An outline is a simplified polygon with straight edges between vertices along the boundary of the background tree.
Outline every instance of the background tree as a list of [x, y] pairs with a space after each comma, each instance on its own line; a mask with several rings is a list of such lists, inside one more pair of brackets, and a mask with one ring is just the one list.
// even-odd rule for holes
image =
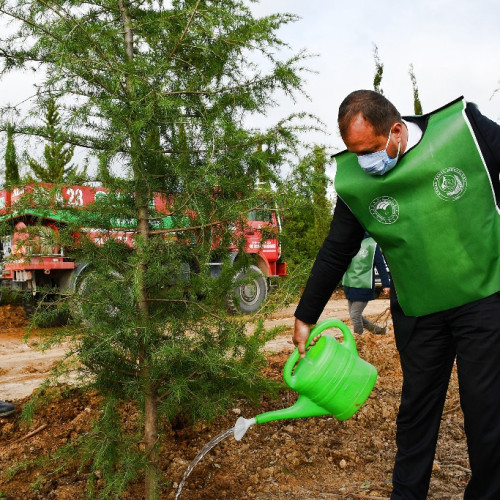
[[414, 73], [414, 71], [413, 64], [410, 64], [409, 69], [409, 73], [412, 84], [413, 91], [414, 111], [415, 115], [421, 115], [423, 114], [422, 107], [419, 97], [418, 87], [416, 77]]
[[19, 184], [20, 180], [19, 167], [15, 145], [14, 140], [14, 127], [11, 123], [7, 123], [7, 141], [5, 153], [5, 186], [10, 187]]
[[327, 191], [330, 181], [326, 173], [328, 163], [325, 147], [315, 146], [314, 150], [303, 158], [301, 162], [293, 170], [282, 186], [281, 202], [284, 220], [282, 237], [284, 258], [289, 264], [291, 269], [297, 268], [303, 270], [305, 276], [310, 268], [323, 241], [327, 234], [332, 215], [332, 203], [328, 200]]
[[327, 196], [327, 190], [330, 183], [329, 179], [326, 173], [327, 160], [325, 147], [315, 146], [312, 155], [314, 173], [314, 177], [312, 185], [312, 198], [314, 209], [314, 218], [315, 244], [318, 249], [321, 245], [328, 232], [331, 219], [332, 205]]
[[376, 44], [374, 44], [373, 54], [375, 65], [375, 73], [374, 77], [373, 84], [374, 91], [379, 92], [377, 93], [384, 94], [382, 89], [381, 84], [383, 73], [384, 66], [380, 59], [378, 52], [378, 48]]
[[[2, 41], [3, 73], [19, 68], [44, 66], [46, 76], [32, 104], [35, 111], [42, 109], [48, 95], [58, 100], [67, 130], [66, 139], [71, 145], [86, 148], [99, 159], [99, 174], [109, 188], [108, 196], [99, 200], [94, 210], [80, 213], [80, 224], [114, 230], [117, 218], [133, 223], [137, 235], [132, 248], [103, 234], [103, 246], [97, 247], [82, 237], [75, 258], [89, 263], [79, 299], [72, 302], [76, 327], [63, 333], [72, 336], [84, 373], [104, 396], [102, 418], [96, 423], [95, 444], [89, 451], [91, 494], [97, 470], [105, 482], [98, 492], [106, 499], [124, 489], [128, 479], [144, 474], [146, 499], [158, 496], [158, 423], [161, 415], [168, 420], [182, 414], [190, 420], [213, 417], [241, 395], [255, 399], [261, 391], [273, 386], [259, 371], [264, 359], [260, 350], [267, 337], [261, 327], [248, 337], [244, 321], [225, 316], [225, 295], [234, 288], [233, 273], [250, 263], [238, 258], [230, 268], [231, 256], [226, 250], [230, 243], [242, 244], [229, 229], [249, 210], [261, 205], [262, 193], [255, 190], [255, 166], [272, 179], [297, 143], [297, 133], [305, 128], [302, 115], [283, 118], [280, 122], [263, 130], [246, 127], [245, 117], [260, 114], [275, 104], [273, 95], [278, 91], [290, 96], [302, 90], [305, 52], [280, 61], [276, 55], [284, 44], [276, 34], [281, 26], [297, 19], [291, 14], [278, 14], [256, 19], [242, 0], [174, 0], [170, 2], [142, 0], [93, 0], [83, 3], [66, 0], [55, 2], [1, 1], [0, 13], [18, 21], [20, 30]], [[128, 436], [121, 430], [116, 404], [120, 401], [134, 401], [142, 410], [140, 434]], [[28, 136], [46, 137], [46, 125], [28, 117], [20, 131]], [[218, 278], [211, 280], [209, 261], [216, 245], [225, 264]], [[151, 202], [154, 193], [162, 193], [171, 214], [167, 218]], [[112, 166], [119, 164], [123, 178], [114, 178]], [[257, 144], [267, 144], [267, 151], [257, 151]], [[192, 272], [186, 281], [188, 263]]]
[[77, 167], [70, 164], [74, 154], [75, 147], [67, 144], [64, 138], [64, 134], [60, 124], [61, 120], [55, 98], [49, 97], [46, 105], [45, 126], [44, 136], [48, 143], [44, 146], [44, 165], [28, 154], [26, 155], [28, 164], [35, 177], [36, 180], [49, 183], [60, 183], [64, 180], [71, 181], [75, 181], [77, 174]]

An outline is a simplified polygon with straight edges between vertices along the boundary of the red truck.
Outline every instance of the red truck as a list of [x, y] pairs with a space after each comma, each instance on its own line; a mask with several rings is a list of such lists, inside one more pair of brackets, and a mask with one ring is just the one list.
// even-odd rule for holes
[[[88, 206], [95, 203], [99, 197], [108, 195], [107, 189], [95, 186], [77, 185], [59, 187], [49, 184], [37, 184], [0, 191], [0, 222], [9, 229], [0, 240], [0, 285], [3, 289], [30, 293], [36, 296], [38, 288], [49, 286], [64, 293], [75, 292], [89, 263], [76, 261], [65, 255], [65, 247], [54, 243], [58, 239], [53, 237], [61, 228], [75, 222], [75, 208]], [[261, 209], [248, 213], [243, 226], [235, 237], [244, 237], [244, 248], [233, 245], [229, 247], [231, 263], [240, 257], [242, 252], [250, 257], [250, 265], [236, 276], [236, 281], [248, 275], [244, 285], [235, 287], [234, 296], [227, 302], [231, 309], [244, 313], [255, 312], [266, 299], [271, 278], [286, 275], [286, 263], [281, 261], [281, 247], [279, 242], [280, 220], [275, 209]], [[114, 222], [112, 231], [91, 227], [82, 227], [74, 234], [75, 242], [83, 233], [98, 245], [102, 245], [106, 238], [115, 238], [133, 247], [136, 233], [134, 220], [117, 218]], [[179, 223], [169, 215], [166, 198], [156, 194], [151, 201], [151, 209], [165, 216], [155, 219], [153, 229], [168, 229]], [[210, 268], [211, 277], [215, 277], [221, 272], [222, 264], [214, 250]], [[37, 199], [56, 200], [58, 204], [38, 203]], [[22, 202], [23, 198], [30, 200], [28, 204]]]

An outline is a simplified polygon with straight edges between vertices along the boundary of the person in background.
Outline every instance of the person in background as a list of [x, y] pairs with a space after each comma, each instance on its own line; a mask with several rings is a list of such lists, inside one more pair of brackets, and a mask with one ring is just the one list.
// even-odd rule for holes
[[372, 238], [366, 233], [359, 251], [352, 261], [343, 278], [344, 291], [348, 304], [349, 313], [353, 326], [354, 333], [362, 334], [365, 329], [375, 334], [386, 334], [386, 327], [381, 327], [373, 323], [363, 316], [362, 314], [368, 303], [370, 301], [375, 299], [375, 268], [377, 269], [382, 283], [382, 293], [388, 297], [390, 292], [390, 279], [386, 268], [386, 264], [380, 248]]
[[335, 186], [338, 198], [329, 233], [319, 251], [296, 311], [293, 340], [303, 358], [310, 331], [360, 247], [366, 230], [381, 247], [391, 271], [391, 312], [403, 376], [403, 382], [396, 434], [397, 450], [393, 472], [392, 500], [423, 500], [427, 498], [441, 418], [452, 368], [456, 361], [471, 473], [464, 495], [465, 500], [500, 500], [500, 125], [482, 115], [476, 106], [460, 98], [431, 113], [403, 118], [393, 104], [382, 95], [370, 90], [359, 90], [348, 95], [339, 107], [338, 124], [347, 150], [336, 155], [337, 167]]

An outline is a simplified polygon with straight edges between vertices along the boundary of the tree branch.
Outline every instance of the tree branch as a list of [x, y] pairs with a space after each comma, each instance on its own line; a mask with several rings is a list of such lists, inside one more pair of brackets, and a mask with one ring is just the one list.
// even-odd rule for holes
[[173, 91], [165, 92], [161, 92], [160, 95], [165, 95], [169, 96], [174, 95], [215, 95], [227, 92], [231, 93], [232, 92], [253, 86], [257, 84], [264, 83], [274, 79], [274, 76], [268, 76], [268, 77], [251, 80], [241, 85], [224, 87], [216, 90], [202, 90], [198, 91], [186, 90]]
[[172, 58], [178, 47], [179, 47], [186, 35], [192, 22], [200, 4], [201, 0], [198, 0], [191, 15], [181, 36], [174, 47], [170, 53], [168, 57], [169, 59]]
[[[50, 6], [45, 0], [38, 0], [43, 4], [50, 10], [55, 13], [58, 17], [68, 24], [68, 19], [74, 23], [73, 30], [76, 26], [81, 30], [94, 48], [101, 57], [108, 67], [110, 71], [119, 71], [119, 69], [110, 64], [108, 59], [99, 46], [84, 28], [78, 20], [71, 15], [71, 13], [63, 9], [64, 15], [63, 17], [59, 11]], [[100, 82], [98, 83], [109, 92], [111, 92]], [[121, 90], [124, 90], [123, 85]]]
[[184, 299], [172, 299], [152, 298], [148, 298], [147, 301], [150, 302], [165, 302], [178, 303], [182, 303], [186, 305], [193, 305], [197, 307], [210, 316], [217, 319], [223, 321], [227, 320], [223, 317], [214, 313], [197, 302], [191, 301]]

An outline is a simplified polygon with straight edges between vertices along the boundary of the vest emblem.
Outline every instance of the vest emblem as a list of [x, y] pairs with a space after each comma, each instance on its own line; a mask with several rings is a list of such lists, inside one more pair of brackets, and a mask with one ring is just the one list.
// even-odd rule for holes
[[376, 197], [370, 204], [369, 209], [371, 215], [379, 222], [383, 224], [392, 224], [398, 220], [399, 216], [399, 204], [393, 197], [387, 196]]
[[359, 250], [358, 255], [360, 258], [364, 258], [368, 257], [368, 250], [363, 248]]
[[435, 192], [438, 197], [445, 201], [455, 201], [462, 197], [467, 188], [467, 178], [463, 171], [454, 167], [450, 167], [440, 171], [435, 175], [433, 183]]

